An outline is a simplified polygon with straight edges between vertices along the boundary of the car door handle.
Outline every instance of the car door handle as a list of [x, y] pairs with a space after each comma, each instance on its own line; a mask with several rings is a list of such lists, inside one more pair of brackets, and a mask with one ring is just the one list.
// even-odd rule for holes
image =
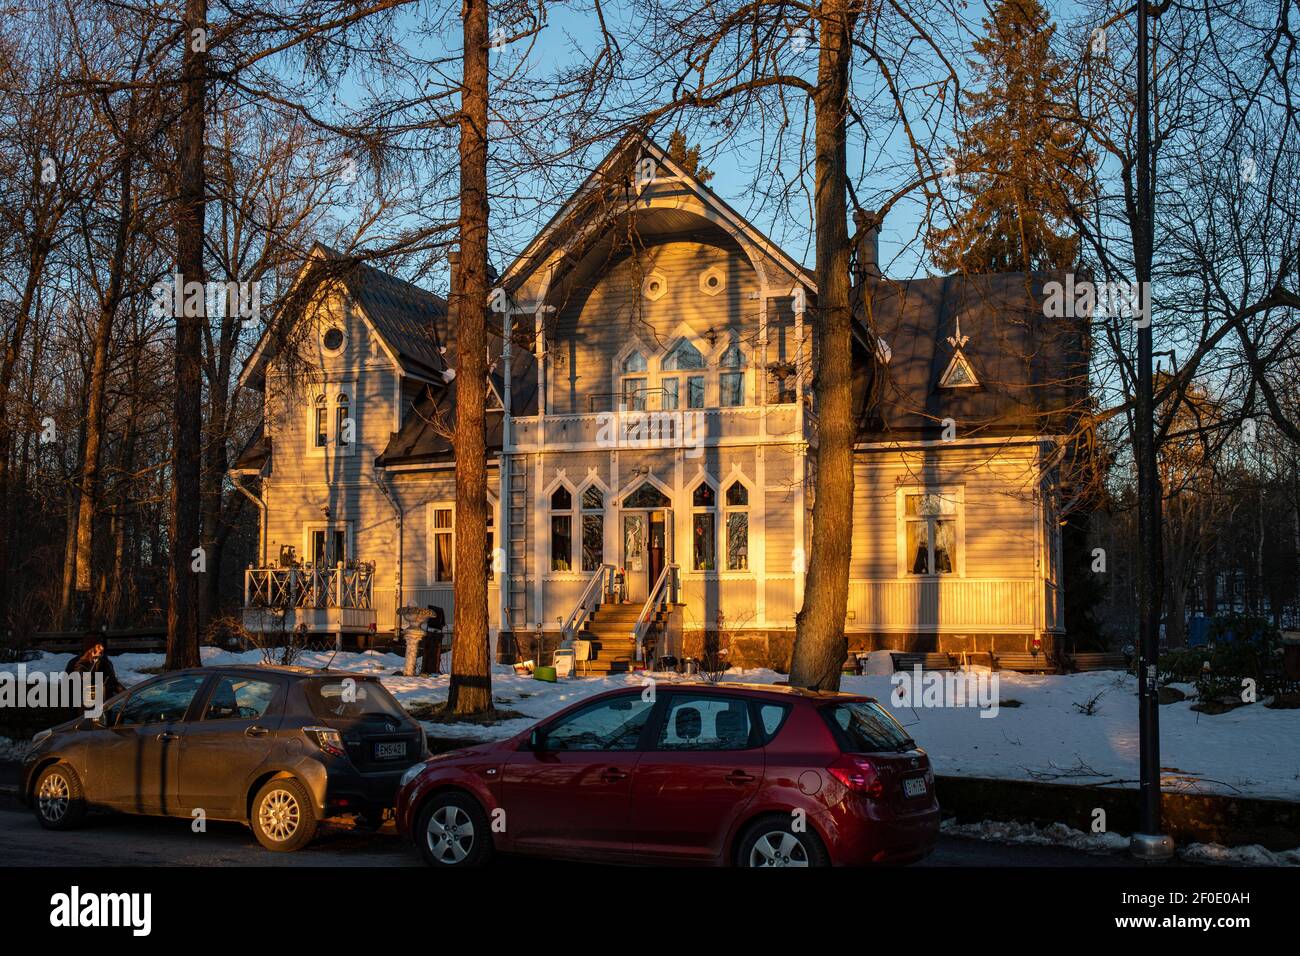
[[245, 736], [250, 737], [258, 737], [267, 735], [270, 732], [268, 728], [255, 725], [247, 728], [245, 732]]
[[178, 739], [178, 735], [170, 732], [163, 732], [158, 734], [156, 739], [160, 741], [169, 741]]
[[615, 782], [627, 779], [629, 774], [613, 768], [608, 768], [601, 773], [601, 780], [604, 782]]
[[742, 770], [736, 770], [727, 775], [728, 782], [737, 785], [741, 785], [755, 781], [758, 778]]

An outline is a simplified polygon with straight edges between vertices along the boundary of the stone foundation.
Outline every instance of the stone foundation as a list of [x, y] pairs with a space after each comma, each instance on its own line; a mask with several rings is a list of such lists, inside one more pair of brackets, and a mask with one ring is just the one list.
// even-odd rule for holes
[[[682, 636], [683, 645], [679, 656], [699, 659], [719, 649], [720, 644], [727, 649], [727, 661], [735, 667], [766, 667], [786, 674], [789, 670], [795, 633], [793, 629], [765, 630], [744, 630], [720, 637], [717, 631], [685, 631]], [[858, 654], [881, 650], [917, 653], [954, 653], [1027, 652], [1031, 650], [1032, 636], [1025, 634], [886, 634], [848, 633], [848, 652]], [[1057, 636], [1045, 634], [1041, 650], [1049, 657], [1053, 656]]]

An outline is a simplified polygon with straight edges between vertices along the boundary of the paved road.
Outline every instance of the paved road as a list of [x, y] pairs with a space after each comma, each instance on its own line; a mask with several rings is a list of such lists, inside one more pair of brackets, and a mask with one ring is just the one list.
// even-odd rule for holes
[[[0, 846], [3, 850], [1, 866], [199, 866], [400, 867], [420, 865], [413, 851], [399, 838], [391, 824], [376, 834], [359, 833], [345, 826], [327, 824], [319, 838], [305, 850], [292, 854], [275, 854], [261, 849], [247, 828], [235, 824], [210, 823], [206, 833], [192, 834], [189, 821], [121, 816], [94, 816], [82, 829], [61, 833], [42, 830], [29, 811], [7, 806], [0, 808]], [[944, 836], [934, 854], [922, 866], [1046, 866], [1099, 867], [1132, 865], [1127, 854], [1096, 855], [1053, 847], [1006, 846]], [[517, 859], [505, 865], [539, 865]]]

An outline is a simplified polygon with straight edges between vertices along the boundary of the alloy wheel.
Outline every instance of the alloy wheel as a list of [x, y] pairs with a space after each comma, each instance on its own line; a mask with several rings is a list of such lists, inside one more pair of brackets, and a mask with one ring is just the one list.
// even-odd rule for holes
[[749, 855], [749, 867], [809, 867], [810, 863], [805, 847], [796, 837], [786, 831], [776, 830], [764, 834], [756, 841]]
[[43, 779], [38, 794], [38, 804], [42, 817], [50, 823], [57, 823], [63, 819], [67, 812], [70, 799], [71, 788], [65, 776], [58, 772], [52, 772]]
[[281, 842], [289, 840], [297, 831], [301, 818], [301, 811], [297, 800], [293, 794], [283, 789], [276, 789], [267, 794], [260, 807], [258, 819], [262, 830], [274, 841]]
[[452, 804], [441, 806], [430, 816], [426, 834], [426, 841], [432, 855], [439, 863], [456, 864], [466, 859], [471, 852], [475, 838], [474, 825], [468, 814], [461, 808]]

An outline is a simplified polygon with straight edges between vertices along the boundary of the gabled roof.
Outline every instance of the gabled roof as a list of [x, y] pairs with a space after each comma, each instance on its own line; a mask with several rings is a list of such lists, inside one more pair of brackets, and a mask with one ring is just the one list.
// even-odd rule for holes
[[[456, 384], [454, 380], [445, 387], [426, 387], [421, 394], [406, 410], [402, 426], [393, 436], [375, 463], [382, 467], [397, 465], [455, 461], [455, 456], [447, 432], [454, 427], [456, 412]], [[492, 392], [502, 393], [504, 383], [499, 371], [489, 375], [490, 385], [486, 414], [487, 446], [489, 452], [502, 449], [503, 411], [492, 399]], [[526, 370], [513, 375], [512, 392], [513, 414], [527, 416], [536, 414], [536, 378]]]
[[[423, 378], [439, 377], [449, 366], [443, 352], [448, 340], [446, 300], [434, 294], [358, 260], [349, 265], [350, 257], [316, 241], [295, 281], [299, 283], [314, 260], [331, 260], [341, 265], [338, 280], [384, 348], [404, 373]], [[269, 326], [259, 340], [240, 377], [241, 384], [255, 385], [261, 382], [272, 348]]]
[[[954, 419], [960, 436], [1044, 433], [1069, 427], [1069, 420], [1082, 412], [1087, 394], [1089, 344], [1085, 319], [1047, 318], [1043, 309], [1043, 284], [1062, 277], [1056, 273], [953, 276], [902, 281], [879, 280], [868, 311], [864, 301], [858, 304], [859, 317], [888, 347], [890, 359], [883, 367], [886, 382], [874, 415], [863, 423], [864, 439], [881, 440], [933, 437], [942, 429], [943, 418]], [[978, 383], [974, 386], [944, 387], [944, 378], [964, 360]]]
[[[575, 220], [579, 221], [583, 203], [595, 190], [619, 181], [630, 172], [639, 157], [647, 155], [690, 189], [734, 231], [768, 256], [815, 294], [814, 274], [795, 260], [720, 197], [696, 176], [688, 172], [671, 158], [659, 145], [639, 131], [632, 131], [624, 136], [508, 267], [500, 280], [502, 287], [513, 293], [526, 278], [546, 263], [572, 233]], [[629, 202], [629, 210], [637, 204]]]

